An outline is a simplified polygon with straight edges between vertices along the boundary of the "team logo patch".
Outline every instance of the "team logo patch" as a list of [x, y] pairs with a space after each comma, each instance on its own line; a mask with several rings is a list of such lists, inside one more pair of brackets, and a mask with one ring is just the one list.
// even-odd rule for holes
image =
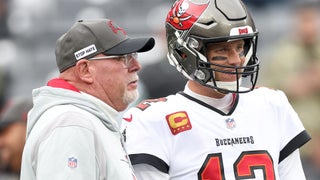
[[233, 118], [229, 118], [225, 120], [227, 128], [230, 129], [234, 129], [236, 126], [236, 124]]
[[189, 130], [193, 127], [192, 126], [190, 122], [189, 118], [186, 112], [184, 111], [179, 111], [181, 112], [177, 112], [167, 115], [166, 118], [167, 122], [173, 135], [175, 135], [179, 133], [184, 131]]
[[73, 157], [69, 157], [71, 158], [68, 158], [68, 167], [72, 168], [76, 168], [77, 166], [77, 159]]
[[230, 36], [235, 36], [240, 35], [253, 33], [253, 30], [251, 26], [244, 26], [240, 27], [236, 27], [231, 29], [230, 32]]

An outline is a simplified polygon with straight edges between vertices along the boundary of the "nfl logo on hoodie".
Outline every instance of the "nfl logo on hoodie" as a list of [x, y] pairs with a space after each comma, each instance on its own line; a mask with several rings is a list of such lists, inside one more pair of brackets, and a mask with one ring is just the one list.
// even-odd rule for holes
[[68, 159], [68, 167], [72, 168], [76, 168], [77, 166], [77, 159], [73, 157], [69, 158]]

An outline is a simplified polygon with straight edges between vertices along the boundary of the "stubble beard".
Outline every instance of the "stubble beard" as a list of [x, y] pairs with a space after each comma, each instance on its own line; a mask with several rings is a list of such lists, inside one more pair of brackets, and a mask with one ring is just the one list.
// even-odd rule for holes
[[125, 91], [123, 98], [124, 105], [125, 104], [127, 104], [128, 105], [133, 102], [139, 97], [139, 93], [137, 89], [130, 91]]

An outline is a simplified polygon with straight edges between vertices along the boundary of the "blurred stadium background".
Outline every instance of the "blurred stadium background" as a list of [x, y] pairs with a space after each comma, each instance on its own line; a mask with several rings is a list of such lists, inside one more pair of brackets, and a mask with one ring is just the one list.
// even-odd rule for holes
[[[156, 37], [157, 42], [161, 42], [161, 31], [163, 34], [165, 16], [174, 0], [0, 0], [1, 4], [0, 13], [0, 21], [1, 25], [0, 32], [0, 64], [11, 76], [11, 83], [9, 93], [10, 96], [21, 95], [31, 95], [31, 89], [44, 85], [47, 79], [55, 75], [56, 73], [54, 50], [56, 39], [70, 27], [76, 20], [90, 18], [99, 18], [103, 17], [115, 20], [122, 28], [126, 29], [128, 34], [132, 36], [152, 35]], [[252, 0], [247, 0], [246, 3], [248, 4], [260, 32], [259, 41], [259, 56], [263, 63], [268, 61], [262, 57], [268, 53], [273, 41], [286, 32], [286, 28], [290, 22], [290, 4], [283, 0], [276, 1]], [[139, 57], [143, 65], [157, 61], [157, 57], [165, 55], [166, 47], [159, 43], [152, 51], [143, 54]]]
[[[164, 31], [164, 24], [166, 15], [174, 0], [0, 0], [0, 108], [6, 100], [16, 96], [24, 96], [31, 97], [32, 89], [45, 85], [48, 79], [58, 75], [55, 60], [55, 56], [54, 52], [56, 40], [73, 25], [75, 21], [82, 19], [104, 18], [113, 19], [121, 27], [125, 29], [130, 36], [144, 36], [149, 35], [156, 38], [156, 46], [150, 52], [139, 54], [139, 60], [142, 64], [142, 67], [147, 67], [140, 72], [140, 78], [146, 81], [139, 86], [142, 95], [141, 99], [158, 96], [161, 97], [184, 87], [181, 81], [182, 75], [177, 73], [169, 64], [166, 59], [166, 50]], [[273, 75], [267, 72], [264, 76], [265, 66], [270, 62], [270, 55], [276, 49], [275, 45], [279, 39], [293, 32], [297, 27], [294, 23], [295, 17], [294, 2], [304, 2], [310, 0], [244, 0], [248, 7], [254, 19], [259, 32], [258, 50], [257, 54], [262, 64], [258, 85], [263, 78]], [[304, 162], [308, 180], [320, 179], [320, 152], [311, 156], [311, 162]], [[313, 147], [317, 153], [320, 145], [320, 135], [312, 141], [317, 145]], [[144, 93], [148, 89], [155, 94]]]

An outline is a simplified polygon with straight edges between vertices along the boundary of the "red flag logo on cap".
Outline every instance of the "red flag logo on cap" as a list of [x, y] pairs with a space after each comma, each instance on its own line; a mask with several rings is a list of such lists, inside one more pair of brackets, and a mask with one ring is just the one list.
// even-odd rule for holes
[[116, 26], [114, 25], [112, 20], [110, 20], [109, 22], [108, 20], [108, 25], [116, 35], [118, 31], [121, 31], [125, 36], [126, 34], [127, 33], [123, 30], [125, 29], [123, 29], [118, 26]]
[[169, 23], [177, 29], [182, 30], [186, 30], [190, 28], [198, 19], [205, 9], [207, 8], [209, 1], [204, 4], [198, 5], [200, 4], [192, 4], [194, 3], [187, 1], [189, 0], [180, 0], [175, 3], [169, 12], [166, 21]]

